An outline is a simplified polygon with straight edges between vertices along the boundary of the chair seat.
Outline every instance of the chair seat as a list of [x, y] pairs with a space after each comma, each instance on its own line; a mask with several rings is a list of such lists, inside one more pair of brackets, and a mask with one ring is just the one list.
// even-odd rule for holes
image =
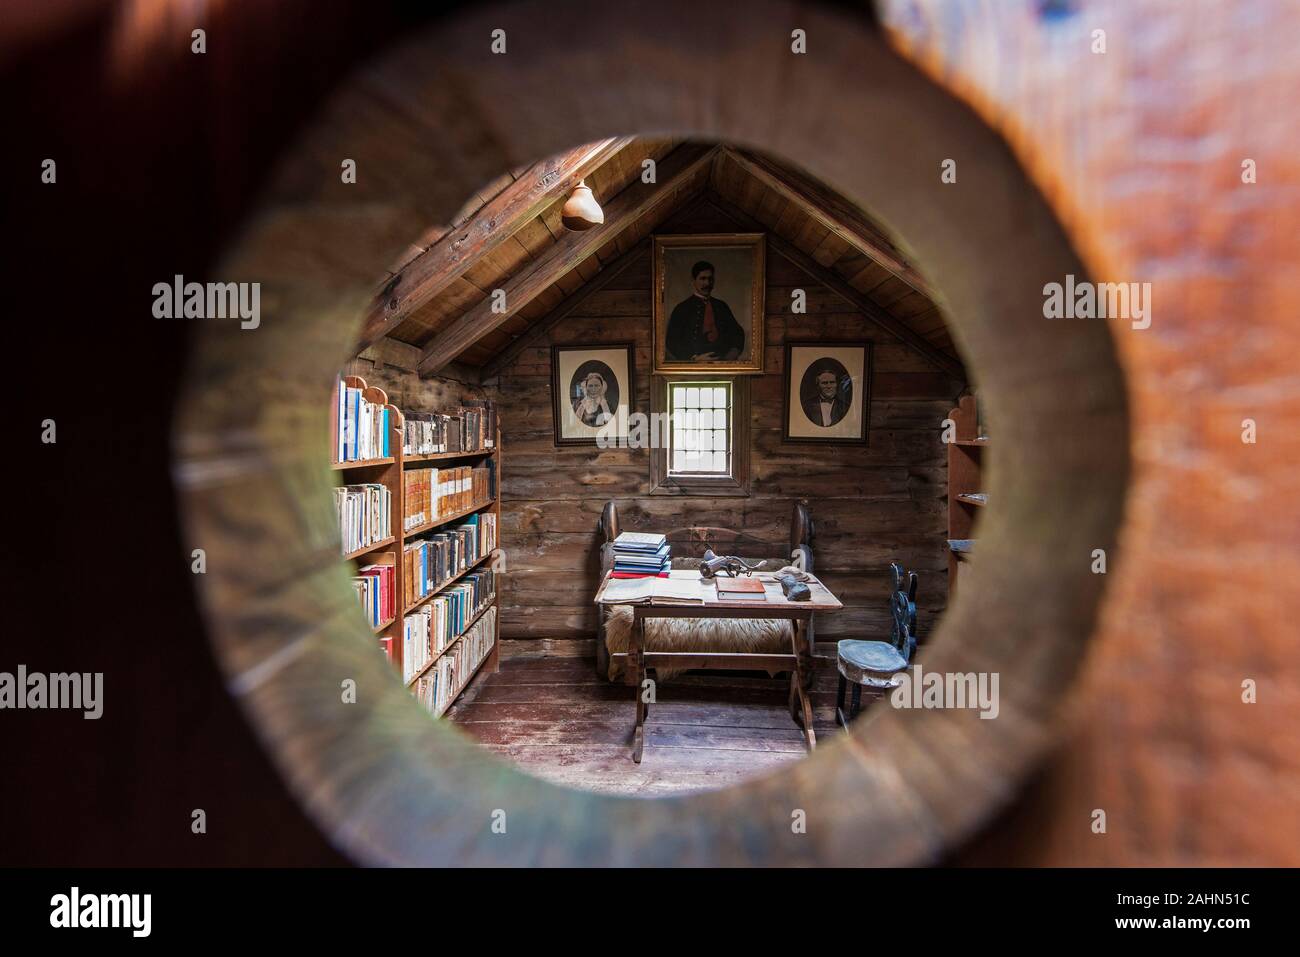
[[889, 642], [865, 640], [841, 640], [837, 646], [839, 671], [852, 680], [860, 680], [856, 673], [846, 672], [845, 665], [850, 665], [854, 672], [872, 672], [882, 674], [891, 674], [908, 668], [908, 660]]

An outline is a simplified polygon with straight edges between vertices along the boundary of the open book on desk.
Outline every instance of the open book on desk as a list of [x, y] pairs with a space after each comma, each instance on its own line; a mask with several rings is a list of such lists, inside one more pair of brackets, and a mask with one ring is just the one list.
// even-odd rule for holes
[[608, 579], [600, 598], [601, 604], [704, 604], [704, 598], [701, 582], [695, 579], [646, 577], [633, 579]]

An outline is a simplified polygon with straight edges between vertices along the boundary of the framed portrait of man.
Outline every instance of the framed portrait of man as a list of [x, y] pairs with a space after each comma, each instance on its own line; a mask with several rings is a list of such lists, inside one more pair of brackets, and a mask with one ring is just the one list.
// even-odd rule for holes
[[554, 436], [556, 446], [596, 445], [599, 435], [610, 441], [626, 437], [627, 424], [634, 397], [634, 344], [629, 342], [602, 345], [552, 346], [552, 384]]
[[763, 373], [763, 341], [765, 245], [763, 233], [654, 236], [653, 247], [653, 270], [654, 332], [653, 367], [655, 372]]
[[785, 349], [785, 411], [783, 429], [783, 441], [852, 444], [867, 444], [870, 401], [872, 344], [868, 341], [856, 342], [809, 342], [787, 343]]

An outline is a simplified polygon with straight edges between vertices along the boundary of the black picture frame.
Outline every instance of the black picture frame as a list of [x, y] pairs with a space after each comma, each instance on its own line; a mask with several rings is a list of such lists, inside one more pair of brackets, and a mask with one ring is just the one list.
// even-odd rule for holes
[[[619, 405], [624, 406], [628, 412], [622, 417], [622, 435], [616, 431], [608, 434], [615, 439], [626, 439], [627, 418], [634, 410], [635, 388], [635, 343], [629, 341], [567, 345], [551, 345], [551, 385], [553, 438], [555, 447], [598, 446], [597, 428], [586, 424], [580, 428], [573, 414], [573, 404], [569, 393], [572, 382], [560, 380], [563, 373], [567, 380], [575, 380], [580, 372], [590, 364], [599, 375], [601, 366], [608, 370], [617, 388], [617, 394], [609, 408], [609, 413], [617, 419]], [[588, 359], [575, 362], [564, 357], [576, 353], [591, 353]], [[619, 360], [612, 360], [611, 353], [621, 353], [622, 368], [616, 368]]]
[[[784, 349], [782, 441], [788, 444], [868, 445], [869, 439], [870, 404], [873, 381], [873, 343], [869, 340], [786, 341]], [[860, 349], [861, 387], [851, 390], [849, 405], [842, 416], [856, 422], [856, 429], [846, 432], [845, 428], [836, 429], [837, 434], [816, 435], [821, 426], [813, 424], [804, 409], [802, 391], [800, 401], [794, 402], [792, 384], [797, 373], [801, 383], [808, 372], [818, 365], [839, 366], [851, 377], [858, 364], [851, 362], [845, 365], [846, 354]], [[826, 355], [821, 357], [803, 355], [802, 350], [827, 350]]]

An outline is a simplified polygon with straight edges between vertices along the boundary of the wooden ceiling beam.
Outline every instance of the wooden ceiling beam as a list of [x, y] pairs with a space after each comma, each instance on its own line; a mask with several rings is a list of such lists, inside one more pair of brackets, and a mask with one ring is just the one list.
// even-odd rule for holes
[[463, 223], [448, 231], [435, 243], [404, 266], [379, 292], [368, 307], [358, 345], [362, 349], [395, 330], [402, 320], [447, 289], [450, 284], [574, 186], [634, 141], [632, 137], [615, 137], [578, 147], [532, 165]]
[[657, 165], [656, 183], [647, 184], [638, 179], [604, 205], [605, 224], [588, 230], [566, 234], [531, 263], [511, 277], [502, 287], [506, 309], [502, 312], [493, 312], [496, 297], [491, 294], [435, 335], [425, 349], [418, 368], [422, 377], [434, 374], [485, 334], [496, 328], [556, 281], [674, 194], [676, 189], [710, 162], [717, 146], [687, 143], [676, 148]]
[[618, 256], [594, 277], [582, 285], [544, 316], [531, 325], [483, 366], [481, 370], [481, 379], [487, 380], [498, 373], [547, 332], [574, 312], [594, 294], [605, 287], [642, 253], [649, 249], [651, 240], [647, 237], [634, 244]]
[[871, 259], [930, 300], [938, 302], [939, 296], [910, 263], [877, 238], [875, 229], [867, 224], [858, 210], [835, 193], [810, 178], [792, 170], [783, 169], [765, 158], [723, 146], [726, 156], [765, 186], [798, 205], [819, 223], [860, 253]]
[[900, 320], [892, 316], [832, 270], [823, 266], [806, 253], [765, 227], [758, 221], [711, 190], [706, 193], [707, 200], [744, 228], [753, 231], [765, 231], [770, 247], [838, 295], [879, 327], [920, 354], [943, 372], [963, 382], [968, 381], [965, 370], [960, 362], [931, 343]]

